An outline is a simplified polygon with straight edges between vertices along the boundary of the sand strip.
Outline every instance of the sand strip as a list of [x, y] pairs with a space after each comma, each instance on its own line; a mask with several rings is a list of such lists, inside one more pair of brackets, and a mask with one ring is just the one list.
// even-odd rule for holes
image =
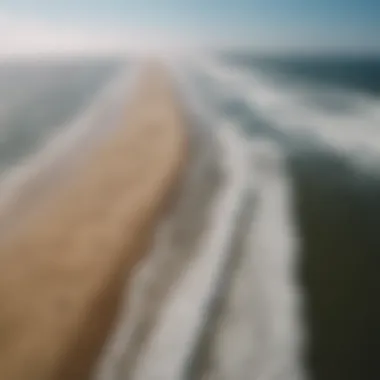
[[121, 289], [129, 273], [150, 243], [157, 217], [167, 201], [184, 163], [186, 147], [182, 115], [176, 102], [169, 82], [163, 70], [156, 66], [149, 66], [143, 74], [135, 95], [127, 108], [126, 127], [114, 133], [60, 190], [48, 203], [21, 228], [0, 246], [0, 378], [13, 380], [76, 379], [87, 378], [104, 342], [115, 314]]
[[210, 132], [210, 126], [194, 114], [183, 91], [183, 85], [178, 80], [170, 66], [170, 71], [175, 82], [178, 95], [183, 100], [187, 126], [187, 159], [182, 181], [177, 189], [177, 196], [165, 218], [160, 221], [151, 251], [135, 270], [125, 289], [123, 304], [118, 316], [117, 324], [105, 347], [94, 376], [94, 380], [111, 380], [132, 379], [140, 358], [145, 355], [145, 349], [155, 332], [159, 318], [188, 268], [200, 252], [199, 247], [210, 227], [212, 210], [225, 180], [221, 164], [222, 160], [220, 145], [214, 133]]
[[15, 224], [23, 223], [26, 215], [30, 215], [33, 210], [39, 210], [39, 204], [46, 201], [46, 197], [55, 194], [55, 190], [76, 170], [86, 154], [91, 153], [95, 146], [113, 131], [125, 125], [125, 105], [133, 94], [139, 76], [140, 66], [135, 64], [126, 68], [95, 96], [93, 102], [68, 125], [60, 127], [58, 133], [50, 137], [35, 154], [25, 158], [15, 166], [11, 170], [7, 175], [0, 176], [0, 239], [14, 229]]

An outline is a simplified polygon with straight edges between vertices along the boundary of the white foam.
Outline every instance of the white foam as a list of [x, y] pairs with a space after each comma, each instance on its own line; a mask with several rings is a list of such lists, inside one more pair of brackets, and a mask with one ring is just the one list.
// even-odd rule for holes
[[161, 379], [170, 380], [176, 380], [180, 379], [185, 369], [186, 361], [197, 343], [198, 335], [207, 316], [207, 307], [214, 293], [219, 277], [228, 257], [235, 222], [239, 212], [239, 204], [247, 175], [245, 166], [246, 160], [241, 138], [234, 127], [226, 124], [226, 120], [218, 120], [198, 103], [194, 91], [181, 73], [172, 67], [173, 73], [179, 85], [187, 89], [182, 94], [187, 101], [187, 105], [194, 114], [206, 121], [204, 133], [209, 134], [215, 124], [220, 128], [217, 136], [224, 152], [224, 159], [221, 164], [226, 176], [225, 183], [219, 191], [211, 212], [210, 225], [199, 247], [199, 252], [189, 266], [175, 289], [173, 289], [169, 300], [164, 306], [157, 325], [145, 350], [138, 363], [133, 378], [137, 380]]
[[240, 267], [236, 274], [215, 346], [215, 370], [211, 379], [219, 380], [238, 379], [273, 380], [290, 380], [305, 379], [305, 373], [301, 363], [303, 348], [304, 331], [302, 324], [299, 287], [295, 279], [295, 266], [299, 246], [291, 209], [289, 179], [284, 166], [285, 159], [277, 146], [264, 141], [253, 142], [251, 154], [252, 172], [249, 190], [255, 194], [254, 215], [249, 234], [246, 238], [243, 256]]
[[159, 319], [157, 329], [138, 365], [134, 379], [139, 380], [159, 379], [166, 380], [176, 380], [181, 378], [188, 358], [197, 342], [198, 335], [206, 318], [207, 306], [215, 291], [215, 286], [228, 257], [235, 222], [239, 212], [239, 202], [244, 185], [246, 175], [244, 151], [239, 140], [231, 129], [221, 127], [220, 132], [221, 143], [225, 150], [225, 166], [228, 178], [226, 185], [220, 192], [215, 205], [212, 211], [210, 228], [200, 248], [199, 253], [172, 294], [170, 300]]
[[[248, 191], [259, 196], [250, 233], [246, 240], [242, 267], [237, 273], [228, 308], [233, 317], [222, 329], [222, 334], [216, 335], [214, 379], [297, 380], [304, 378], [300, 356], [303, 333], [299, 307], [299, 295], [293, 272], [298, 246], [289, 201], [291, 191], [284, 166], [284, 158], [277, 145], [264, 141], [248, 142], [233, 123], [208, 109], [201, 103], [196, 89], [191, 84], [183, 71], [172, 67], [174, 76], [189, 110], [204, 122], [199, 128], [205, 136], [217, 138], [223, 151], [221, 165], [225, 173], [225, 178], [214, 201], [210, 217], [209, 226], [193, 259], [180, 280], [161, 306], [161, 312], [130, 377], [136, 380], [182, 380], [188, 360], [196, 347], [208, 316], [208, 308], [215, 294], [224, 268], [230, 256], [236, 225]], [[132, 292], [133, 300], [126, 301], [118, 321], [118, 325], [111, 338], [95, 378], [100, 379], [115, 380], [123, 377], [120, 365], [131, 335], [139, 302], [140, 291], [154, 274], [157, 256], [153, 255], [143, 264], [139, 280]], [[158, 231], [165, 235], [165, 221]], [[160, 255], [169, 253], [162, 251]]]
[[[93, 378], [97, 380], [117, 380], [131, 375], [134, 371], [133, 364], [126, 369], [126, 361], [131, 359], [130, 355], [135, 356], [135, 334], [142, 321], [144, 332], [149, 335], [149, 328], [144, 323], [151, 308], [144, 303], [149, 302], [151, 289], [157, 283], [166, 282], [158, 277], [166, 274], [164, 268], [174, 261], [179, 259], [173, 257], [184, 253], [177, 250], [177, 244], [173, 244], [173, 233], [179, 225], [187, 224], [183, 220], [177, 221], [180, 217], [184, 218], [188, 216], [186, 209], [195, 202], [191, 197], [199, 198], [199, 190], [204, 184], [210, 162], [217, 160], [213, 155], [216, 151], [211, 147], [215, 147], [215, 136], [210, 133], [210, 125], [205, 126], [200, 123], [195, 122], [187, 132], [192, 147], [197, 153], [197, 157], [190, 162], [190, 166], [186, 171], [187, 176], [183, 183], [186, 187], [181, 193], [181, 197], [171, 214], [167, 215], [165, 219], [161, 221], [156, 234], [153, 248], [134, 272], [131, 281], [128, 281], [124, 290], [124, 296], [113, 331], [110, 335], [101, 357], [93, 373]], [[184, 78], [181, 72], [178, 72], [171, 62], [167, 62], [178, 85], [177, 89], [185, 102], [184, 106], [190, 111], [192, 116], [198, 116], [205, 111], [193, 106], [193, 94], [187, 83], [183, 82]], [[198, 253], [189, 251], [190, 257], [183, 257], [184, 266]], [[158, 315], [161, 309], [165, 307], [161, 302], [154, 309], [154, 313]], [[142, 342], [142, 355], [144, 355], [145, 338]], [[173, 285], [169, 279], [168, 288]], [[155, 334], [155, 325], [151, 334]]]
[[318, 137], [325, 143], [343, 152], [354, 154], [360, 153], [364, 154], [371, 153], [376, 155], [380, 154], [380, 102], [376, 99], [359, 94], [349, 94], [352, 105], [350, 112], [332, 112], [324, 111], [317, 107], [311, 102], [307, 102], [307, 91], [305, 87], [286, 85], [254, 69], [248, 71], [214, 61], [206, 62], [198, 62], [198, 67], [217, 81], [225, 86], [225, 91], [235, 96], [250, 107], [255, 114], [272, 123], [276, 127], [288, 133], [309, 133], [311, 137]]

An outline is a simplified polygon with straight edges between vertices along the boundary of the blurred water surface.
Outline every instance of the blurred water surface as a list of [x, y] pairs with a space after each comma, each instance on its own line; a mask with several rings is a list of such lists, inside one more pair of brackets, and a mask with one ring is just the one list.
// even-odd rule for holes
[[95, 94], [114, 76], [116, 71], [121, 66], [119, 61], [107, 59], [72, 59], [68, 58], [42, 61], [34, 60], [6, 61], [0, 62], [0, 173], [37, 151], [48, 141], [51, 136], [58, 132], [74, 119], [84, 108], [90, 104]]
[[[285, 156], [287, 171], [278, 175], [287, 175], [292, 186], [293, 212], [301, 243], [300, 252], [296, 253], [296, 279], [302, 293], [307, 345], [305, 351], [306, 367], [311, 379], [377, 379], [380, 373], [377, 354], [380, 350], [380, 304], [376, 301], [380, 286], [377, 273], [380, 263], [380, 241], [377, 229], [380, 221], [380, 59], [376, 57], [262, 57], [246, 52], [223, 54], [197, 63], [189, 71], [207, 106], [222, 118], [243, 132], [248, 140], [258, 143], [270, 140]], [[272, 227], [268, 224], [266, 231], [276, 240], [281, 239], [282, 231], [275, 228], [275, 218]], [[267, 275], [268, 287], [276, 285], [269, 270]], [[281, 304], [281, 289], [277, 288], [277, 302]]]

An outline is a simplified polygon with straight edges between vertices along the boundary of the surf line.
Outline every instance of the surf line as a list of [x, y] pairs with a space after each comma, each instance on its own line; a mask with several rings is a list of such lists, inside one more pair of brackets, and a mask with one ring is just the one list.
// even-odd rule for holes
[[218, 141], [225, 153], [224, 159], [221, 163], [225, 172], [225, 181], [217, 196], [210, 220], [209, 232], [202, 240], [199, 253], [191, 264], [176, 288], [172, 290], [171, 296], [158, 321], [158, 325], [136, 367], [133, 380], [155, 380], [159, 379], [172, 380], [184, 379], [188, 371], [188, 361], [192, 361], [204, 333], [204, 328], [207, 324], [213, 307], [213, 302], [218, 299], [218, 287], [223, 283], [222, 278], [229, 263], [235, 227], [240, 216], [244, 198], [244, 194], [248, 179], [247, 170], [249, 170], [247, 155], [248, 151], [245, 147], [245, 142], [238, 132], [236, 127], [222, 120], [214, 132]]

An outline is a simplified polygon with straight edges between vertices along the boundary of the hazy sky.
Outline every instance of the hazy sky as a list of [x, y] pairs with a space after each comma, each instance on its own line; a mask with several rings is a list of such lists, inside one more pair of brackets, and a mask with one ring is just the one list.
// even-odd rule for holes
[[258, 49], [275, 50], [303, 49], [316, 50], [335, 49], [361, 51], [380, 51], [380, 0], [122, 0], [0, 0], [0, 46], [5, 47], [5, 52], [15, 51], [89, 49], [117, 50], [126, 47], [159, 46], [218, 45], [247, 45]]

